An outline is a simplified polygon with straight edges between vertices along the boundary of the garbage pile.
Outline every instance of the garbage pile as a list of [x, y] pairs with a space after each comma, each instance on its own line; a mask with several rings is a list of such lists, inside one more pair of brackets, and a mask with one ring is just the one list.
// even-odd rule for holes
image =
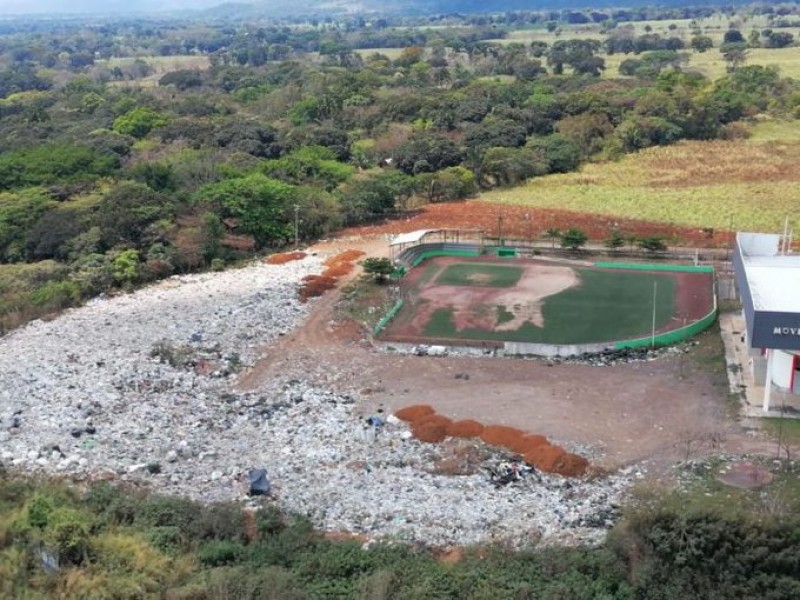
[[206, 501], [244, 499], [251, 493], [268, 493], [282, 508], [306, 514], [323, 530], [353, 532], [377, 538], [384, 536], [439, 546], [498, 541], [519, 545], [541, 540], [547, 543], [595, 542], [603, 538], [631, 481], [643, 475], [634, 469], [604, 477], [569, 479], [518, 466], [505, 467], [509, 453], [465, 437], [477, 426], [468, 422], [454, 422], [454, 441], [479, 448], [458, 460], [457, 469], [436, 468], [451, 458], [447, 444], [431, 444], [415, 439], [407, 424], [385, 414], [359, 415], [357, 398], [295, 380], [274, 380], [255, 392], [239, 393], [232, 387], [234, 366], [252, 364], [267, 341], [291, 330], [307, 312], [296, 296], [301, 278], [322, 268], [314, 256], [278, 265], [260, 264], [229, 272], [176, 277], [129, 295], [100, 299], [48, 322], [35, 322], [0, 339], [0, 462], [8, 468], [143, 482], [160, 492], [180, 494]]

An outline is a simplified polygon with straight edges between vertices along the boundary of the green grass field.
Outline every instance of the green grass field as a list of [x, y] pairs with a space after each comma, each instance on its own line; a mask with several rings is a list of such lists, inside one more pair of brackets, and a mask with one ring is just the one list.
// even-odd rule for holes
[[486, 201], [583, 212], [700, 228], [711, 227], [721, 230], [735, 228], [756, 231], [780, 231], [788, 214], [792, 223], [800, 226], [796, 216], [800, 196], [800, 121], [767, 121], [753, 126], [751, 139], [730, 141], [685, 141], [669, 146], [651, 148], [625, 156], [618, 161], [586, 164], [578, 172], [538, 177], [516, 188], [497, 189], [480, 195]]
[[436, 284], [443, 285], [479, 287], [495, 287], [504, 288], [516, 286], [522, 275], [522, 269], [518, 267], [501, 265], [474, 263], [459, 263], [448, 266], [436, 279]]
[[[673, 321], [676, 283], [669, 275], [638, 272], [607, 271], [578, 268], [581, 284], [545, 299], [543, 305], [544, 327], [538, 328], [528, 321], [515, 331], [493, 331], [473, 329], [456, 330], [452, 309], [443, 308], [435, 311], [424, 329], [424, 335], [435, 338], [487, 341], [507, 341], [560, 344], [604, 342], [645, 337], [649, 335], [652, 329], [654, 283], [657, 285], [656, 302], [656, 328], [666, 327]], [[476, 310], [495, 310], [501, 321], [511, 320], [507, 307], [476, 307]]]

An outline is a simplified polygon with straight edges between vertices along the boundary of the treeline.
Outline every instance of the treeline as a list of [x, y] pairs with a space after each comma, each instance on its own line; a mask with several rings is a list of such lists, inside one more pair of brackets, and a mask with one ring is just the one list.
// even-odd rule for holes
[[456, 563], [437, 561], [436, 553], [397, 542], [362, 545], [361, 541], [331, 541], [314, 531], [309, 521], [299, 516], [282, 514], [270, 506], [252, 514], [233, 504], [202, 505], [186, 499], [148, 495], [130, 488], [95, 483], [84, 492], [56, 483], [0, 475], [0, 596], [7, 598], [168, 598], [175, 600], [234, 598], [243, 600], [282, 599], [505, 600], [547, 598], [684, 599], [690, 597], [726, 600], [745, 598], [793, 599], [800, 595], [798, 571], [800, 524], [795, 515], [765, 516], [739, 510], [736, 516], [691, 507], [675, 508], [679, 496], [646, 506], [632, 505], [601, 547], [545, 548], [513, 552], [500, 545], [468, 548]]

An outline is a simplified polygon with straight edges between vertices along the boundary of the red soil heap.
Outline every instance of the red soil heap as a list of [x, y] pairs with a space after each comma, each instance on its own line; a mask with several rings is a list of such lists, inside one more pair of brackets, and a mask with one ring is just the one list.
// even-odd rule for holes
[[300, 260], [306, 257], [306, 253], [298, 251], [293, 252], [279, 253], [271, 255], [265, 259], [265, 263], [273, 265], [281, 265], [293, 261]]
[[414, 425], [412, 431], [415, 438], [421, 441], [431, 443], [438, 443], [443, 441], [447, 436], [447, 426], [436, 422], [431, 422], [429, 423], [424, 423], [418, 426]]
[[336, 287], [339, 278], [349, 274], [355, 267], [354, 261], [366, 254], [360, 250], [350, 250], [346, 250], [326, 260], [324, 264], [326, 268], [321, 275], [311, 275], [307, 276], [303, 279], [304, 283], [299, 290], [299, 297], [302, 302], [306, 302], [309, 298], [320, 296], [325, 292]]
[[516, 453], [524, 455], [538, 447], [545, 445], [549, 443], [546, 437], [539, 435], [526, 434], [515, 440], [511, 440], [506, 447]]
[[480, 436], [481, 440], [490, 445], [499, 446], [511, 449], [511, 446], [519, 443], [525, 434], [525, 432], [515, 428], [499, 425], [491, 425], [485, 427]]
[[412, 405], [399, 410], [394, 413], [397, 418], [410, 423], [414, 422], [422, 417], [435, 414], [435, 410], [429, 405]]
[[468, 419], [453, 422], [448, 429], [448, 435], [452, 437], [467, 438], [472, 438], [479, 437], [484, 429], [484, 425], [474, 420]]
[[546, 437], [527, 433], [516, 428], [499, 425], [484, 426], [475, 420], [463, 420], [454, 422], [446, 417], [437, 414], [430, 405], [413, 405], [399, 410], [395, 413], [396, 417], [409, 423], [414, 437], [422, 442], [438, 443], [449, 437], [473, 438], [478, 436], [486, 444], [502, 447], [523, 456], [525, 461], [541, 471], [569, 477], [579, 477], [585, 474], [589, 466], [589, 461], [580, 456], [566, 452], [563, 448], [550, 444]]

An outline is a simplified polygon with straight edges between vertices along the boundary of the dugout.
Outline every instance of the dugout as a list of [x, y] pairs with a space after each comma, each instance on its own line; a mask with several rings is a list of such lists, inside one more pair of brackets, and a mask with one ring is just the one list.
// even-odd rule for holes
[[754, 379], [758, 382], [764, 381], [763, 410], [769, 411], [773, 387], [785, 393], [800, 395], [800, 255], [790, 254], [790, 243], [785, 235], [739, 232], [736, 236], [736, 242], [733, 256], [733, 266], [746, 326], [746, 340]]

